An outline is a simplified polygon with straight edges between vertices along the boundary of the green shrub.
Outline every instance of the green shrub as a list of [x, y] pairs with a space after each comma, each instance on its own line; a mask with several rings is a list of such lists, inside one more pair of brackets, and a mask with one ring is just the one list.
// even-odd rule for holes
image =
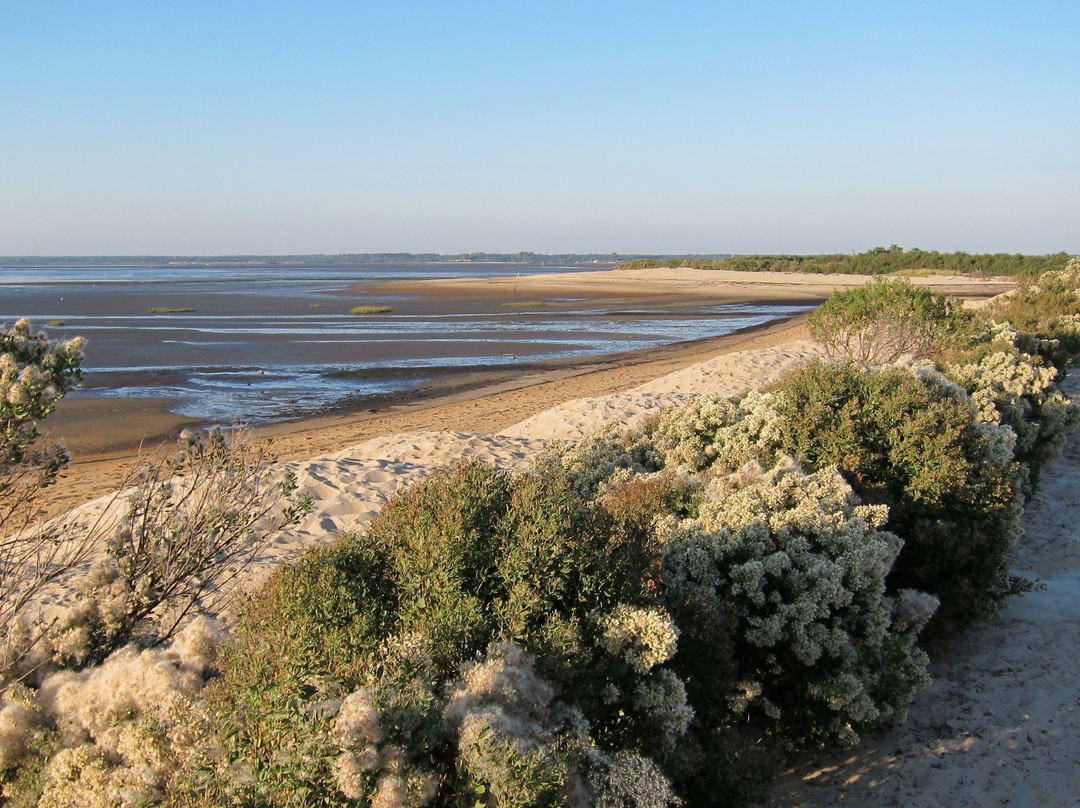
[[1018, 535], [1017, 468], [1013, 462], [1014, 437], [1008, 428], [978, 422], [964, 391], [933, 373], [919, 377], [903, 367], [869, 371], [849, 362], [828, 364], [815, 362], [789, 375], [778, 386], [777, 410], [781, 419], [780, 448], [812, 470], [836, 465], [864, 502], [889, 506], [888, 527], [906, 542], [889, 579], [893, 591], [908, 588], [929, 592], [941, 598], [941, 620], [952, 624], [986, 612], [1009, 591], [1006, 558]]
[[835, 293], [811, 315], [808, 325], [812, 337], [823, 344], [831, 357], [847, 357], [867, 365], [888, 364], [903, 356], [928, 357], [940, 354], [970, 332], [972, 317], [959, 302], [935, 291], [913, 285], [906, 280], [878, 278], [863, 286]]
[[925, 655], [915, 647], [915, 638], [931, 615], [936, 602], [913, 594], [902, 597], [905, 606], [919, 601], [919, 614], [899, 616], [896, 604], [885, 597], [885, 580], [901, 544], [895, 535], [877, 530], [886, 515], [884, 507], [859, 505], [851, 489], [832, 468], [806, 475], [789, 463], [766, 473], [753, 463], [735, 474], [716, 477], [704, 490], [696, 519], [669, 522], [665, 532], [664, 561], [665, 599], [696, 604], [699, 610], [727, 616], [723, 643], [712, 646], [717, 620], [679, 622], [683, 646], [699, 656], [694, 667], [705, 670], [710, 652], [715, 666], [729, 670], [727, 687], [719, 691], [726, 703], [693, 703], [705, 728], [734, 724], [753, 716], [793, 747], [820, 742], [854, 742], [858, 731], [904, 709], [916, 688], [927, 683]]
[[1080, 354], [1080, 259], [1073, 258], [1063, 270], [1044, 273], [1035, 280], [1023, 283], [1013, 293], [997, 297], [979, 313], [987, 320], [1010, 324], [1017, 333], [1016, 347], [1025, 353], [1041, 355], [1056, 368], [1063, 370], [1070, 366]]
[[392, 311], [392, 307], [388, 306], [379, 306], [368, 305], [352, 307], [349, 311], [349, 314], [354, 315], [367, 315], [388, 313]]
[[[675, 748], [691, 716], [681, 681], [663, 665], [674, 651], [675, 633], [664, 611], [648, 605], [645, 569], [656, 566], [639, 523], [628, 515], [620, 522], [599, 506], [582, 501], [563, 478], [544, 473], [507, 475], [475, 462], [432, 474], [387, 504], [365, 534], [348, 536], [278, 572], [249, 603], [221, 656], [222, 678], [212, 687], [212, 702], [223, 726], [237, 725], [229, 739], [231, 757], [251, 768], [258, 798], [274, 804], [318, 800], [324, 805], [396, 791], [440, 805], [499, 793], [498, 805], [561, 804], [573, 782], [588, 776], [587, 756], [625, 747], [658, 755]], [[361, 706], [366, 728], [346, 731], [345, 704]], [[533, 695], [491, 684], [507, 675]], [[225, 795], [223, 783], [205, 792]]]

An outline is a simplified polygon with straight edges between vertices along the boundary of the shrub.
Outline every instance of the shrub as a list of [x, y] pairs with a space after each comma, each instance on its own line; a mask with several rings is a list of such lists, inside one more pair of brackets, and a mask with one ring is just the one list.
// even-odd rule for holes
[[943, 622], [963, 621], [988, 610], [1008, 592], [1007, 556], [1018, 536], [1019, 503], [1017, 469], [1013, 461], [1014, 436], [1009, 428], [978, 422], [965, 392], [933, 372], [918, 376], [903, 367], [868, 371], [850, 362], [829, 364], [814, 362], [789, 375], [777, 386], [777, 410], [781, 417], [780, 447], [811, 470], [837, 466], [863, 501], [888, 506], [888, 527], [906, 542], [889, 580], [893, 592], [907, 588], [927, 591], [940, 598]]
[[218, 429], [207, 434], [184, 432], [177, 455], [145, 465], [132, 486], [116, 495], [113, 505], [120, 515], [112, 521], [107, 514], [85, 526], [63, 522], [67, 542], [104, 548], [87, 575], [73, 584], [78, 596], [74, 605], [59, 612], [48, 624], [42, 644], [54, 665], [76, 668], [101, 661], [110, 653], [135, 638], [148, 645], [168, 639], [188, 616], [194, 613], [216, 614], [231, 594], [231, 586], [269, 538], [298, 518], [308, 505], [304, 498], [293, 497], [297, 486], [292, 475], [272, 473], [268, 444], [254, 445], [239, 435], [230, 440]]
[[970, 330], [972, 318], [957, 301], [937, 292], [913, 285], [907, 280], [877, 278], [863, 286], [835, 293], [811, 315], [808, 324], [811, 336], [823, 344], [830, 356], [848, 357], [867, 365], [888, 364], [903, 356], [927, 357], [939, 354]]
[[[474, 462], [436, 473], [389, 502], [365, 534], [347, 536], [278, 572], [249, 603], [221, 655], [222, 680], [214, 685], [211, 701], [223, 725], [238, 724], [229, 741], [231, 757], [251, 767], [259, 799], [278, 805], [305, 798], [335, 805], [346, 799], [403, 800], [403, 804], [449, 804], [464, 800], [495, 805], [555, 804], [595, 790], [587, 774], [614, 749], [632, 748], [651, 756], [674, 748], [692, 716], [681, 680], [663, 667], [674, 650], [675, 634], [663, 610], [648, 606], [644, 571], [655, 559], [632, 546], [641, 534], [620, 528], [606, 511], [577, 497], [565, 480], [547, 473], [508, 475]], [[364, 720], [341, 718], [346, 705]], [[225, 794], [223, 784], [205, 793]]]
[[40, 496], [43, 488], [52, 484], [69, 459], [63, 447], [43, 440], [38, 425], [81, 377], [82, 342], [79, 338], [61, 344], [49, 342], [43, 334], [33, 333], [27, 320], [20, 320], [12, 328], [0, 331], [0, 692], [29, 646], [38, 639], [24, 620], [27, 609], [40, 591], [87, 559], [93, 548], [85, 543], [63, 541], [56, 526], [36, 526], [43, 510]]
[[776, 408], [776, 396], [770, 392], [752, 391], [741, 398], [730, 398], [719, 396], [704, 396], [687, 405], [663, 410], [645, 431], [665, 466], [685, 466], [698, 471], [713, 469], [731, 472], [752, 461], [759, 461], [769, 468], [779, 460], [780, 415]]
[[[12, 751], [10, 734], [4, 732], [4, 717], [16, 704], [22, 712], [22, 757], [0, 762], [0, 782], [5, 782], [3, 794], [15, 804], [111, 806], [157, 803], [170, 780], [219, 763], [213, 753], [217, 741], [200, 700], [201, 686], [213, 660], [215, 640], [211, 627], [196, 620], [185, 628], [170, 648], [143, 650], [128, 647], [110, 656], [104, 664], [81, 672], [62, 672], [47, 676], [37, 692], [15, 686], [6, 696], [7, 704], [0, 713], [0, 746]], [[4, 779], [12, 764], [24, 764], [16, 777]]]
[[359, 306], [353, 307], [349, 310], [349, 314], [354, 315], [367, 315], [387, 313], [392, 312], [392, 307], [388, 306]]
[[1001, 323], [1009, 323], [1017, 333], [1016, 347], [1026, 353], [1040, 355], [1060, 370], [1069, 367], [1080, 353], [1080, 258], [1072, 258], [1063, 270], [1046, 272], [1032, 282], [1024, 282], [1013, 293], [995, 298], [981, 313], [984, 318]]
[[564, 477], [577, 495], [586, 500], [593, 499], [604, 489], [630, 479], [635, 475], [658, 469], [662, 463], [648, 443], [636, 442], [636, 435], [626, 433], [616, 423], [587, 434], [575, 443], [555, 442], [537, 460], [535, 465], [543, 473]]
[[1080, 408], [1061, 393], [1055, 381], [1061, 373], [1040, 354], [1030, 354], [1020, 350], [1019, 345], [1028, 341], [1008, 324], [992, 324], [978, 344], [942, 367], [942, 372], [965, 388], [977, 410], [979, 420], [986, 423], [1008, 425], [1016, 435], [1015, 457], [1022, 467], [1032, 488], [1037, 483], [1043, 462], [1060, 451], [1068, 434], [1080, 420]]
[[789, 463], [765, 473], [754, 463], [734, 474], [716, 477], [703, 492], [698, 518], [667, 523], [664, 548], [665, 601], [696, 603], [729, 617], [725, 644], [710, 647], [712, 629], [692, 621], [679, 623], [682, 645], [705, 657], [712, 651], [716, 665], [732, 671], [722, 706], [695, 703], [704, 727], [735, 723], [753, 714], [792, 746], [817, 742], [853, 742], [858, 729], [903, 712], [916, 687], [927, 683], [925, 655], [915, 647], [915, 638], [932, 612], [933, 600], [917, 619], [896, 620], [893, 603], [885, 597], [885, 580], [901, 544], [895, 535], [877, 530], [886, 515], [883, 506], [860, 506], [850, 487], [831, 468], [807, 475]]

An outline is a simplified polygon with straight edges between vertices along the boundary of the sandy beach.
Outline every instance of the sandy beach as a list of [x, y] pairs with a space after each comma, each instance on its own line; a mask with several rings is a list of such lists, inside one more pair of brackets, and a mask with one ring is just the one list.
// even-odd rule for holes
[[[1080, 546], [1074, 526], [1080, 517], [1080, 442], [1075, 434], [1061, 457], [1046, 468], [1040, 494], [1026, 506], [1025, 535], [1013, 558], [1014, 571], [1041, 580], [1046, 588], [1011, 600], [998, 617], [932, 649], [934, 684], [918, 694], [906, 722], [867, 736], [856, 749], [807, 756], [771, 786], [761, 806], [1073, 805], [1080, 790]], [[472, 456], [505, 468], [525, 465], [553, 440], [573, 440], [605, 423], [633, 426], [662, 406], [708, 392], [735, 394], [773, 381], [795, 365], [823, 352], [808, 338], [803, 317], [756, 332], [558, 368], [516, 379], [480, 380], [373, 412], [347, 412], [259, 429], [257, 435], [272, 438], [279, 457], [296, 473], [302, 490], [313, 498], [314, 508], [301, 524], [265, 548], [262, 568], [369, 521], [389, 497], [433, 469]], [[137, 454], [129, 447], [106, 452], [77, 452], [57, 503], [74, 503], [102, 494]], [[1002, 290], [1000, 284], [952, 281], [952, 289], [975, 301]], [[706, 280], [680, 272], [671, 274], [672, 283]], [[802, 277], [760, 281], [798, 287]], [[821, 292], [831, 281], [813, 277], [807, 285]], [[93, 412], [83, 421], [60, 421], [63, 429], [80, 422], [93, 429]], [[618, 283], [645, 283], [645, 277], [631, 276]], [[160, 424], [141, 427], [161, 438]]]
[[[274, 440], [274, 452], [281, 460], [297, 460], [337, 451], [375, 437], [435, 427], [468, 433], [492, 434], [564, 402], [621, 392], [725, 352], [753, 350], [807, 337], [801, 316], [764, 328], [711, 339], [601, 357], [551, 362], [521, 370], [497, 370], [450, 377], [408, 393], [363, 406], [258, 428], [254, 432]], [[418, 281], [382, 285], [379, 293], [419, 295], [434, 304], [461, 309], [486, 303], [566, 297], [594, 297], [613, 305], [647, 300], [658, 305], [677, 302], [722, 303], [745, 301], [823, 301], [834, 291], [868, 282], [867, 276], [796, 275], [785, 273], [750, 273], [671, 269], [619, 270], [495, 278]], [[170, 413], [168, 399], [66, 398], [45, 424], [52, 436], [65, 443], [73, 459], [60, 484], [49, 493], [55, 512], [111, 492], [142, 456], [173, 440], [182, 428], [202, 423]], [[914, 281], [972, 301], [984, 300], [1011, 287], [1011, 282], [936, 275]]]

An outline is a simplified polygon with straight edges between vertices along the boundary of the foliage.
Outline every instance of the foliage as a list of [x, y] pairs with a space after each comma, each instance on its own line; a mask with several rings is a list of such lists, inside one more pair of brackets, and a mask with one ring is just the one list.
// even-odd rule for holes
[[1064, 252], [1048, 255], [942, 253], [915, 248], [906, 250], [896, 244], [888, 248], [878, 247], [859, 254], [797, 255], [765, 255], [735, 256], [719, 259], [699, 259], [688, 257], [640, 259], [621, 264], [616, 268], [637, 268], [677, 266], [740, 271], [777, 271], [828, 274], [880, 274], [926, 270], [952, 274], [1003, 275], [1033, 277], [1045, 272], [1063, 269], [1070, 257]]
[[[8, 685], [0, 701], [0, 784], [11, 805], [136, 805], [613, 806], [724, 805], [744, 799], [784, 752], [826, 743], [845, 743], [886, 718], [901, 716], [914, 690], [926, 682], [926, 657], [915, 641], [939, 604], [945, 625], [955, 625], [991, 608], [1010, 586], [1004, 559], [1015, 537], [1024, 484], [1079, 418], [1054, 383], [1071, 355], [1066, 342], [990, 320], [939, 370], [818, 362], [797, 370], [773, 389], [730, 399], [710, 395], [660, 413], [639, 433], [609, 428], [572, 445], [556, 445], [527, 473], [503, 473], [474, 462], [435, 472], [388, 504], [366, 532], [345, 536], [277, 569], [244, 603], [223, 645], [201, 621], [189, 622], [168, 647], [124, 647], [78, 672], [39, 668], [37, 677]], [[180, 456], [148, 469], [100, 563], [82, 580], [83, 599], [33, 647], [72, 667], [95, 662], [130, 636], [159, 638], [218, 591], [231, 547], [245, 559], [249, 535], [296, 511], [291, 480], [265, 476], [265, 458], [244, 462], [219, 434], [188, 439]], [[1069, 329], [1074, 281], [1039, 280], [1039, 297], [1021, 298], [1035, 325]], [[1054, 316], [1035, 319], [1036, 299]], [[220, 484], [198, 495], [200, 478]]]
[[63, 395], [81, 379], [82, 340], [77, 338], [62, 344], [51, 344], [43, 334], [33, 333], [28, 321], [20, 320], [11, 328], [0, 332], [0, 536], [24, 530], [38, 514], [33, 492], [52, 483], [68, 458], [62, 447], [42, 442], [39, 424], [54, 408]]
[[[217, 743], [199, 695], [213, 659], [216, 638], [206, 622], [195, 621], [189, 624], [168, 649], [139, 650], [130, 646], [112, 655], [104, 664], [79, 672], [58, 672], [45, 677], [37, 691], [19, 685], [9, 689], [0, 708], [0, 779], [4, 796], [14, 804], [49, 806], [134, 806], [160, 801], [166, 784], [173, 779], [192, 775], [202, 767], [218, 765], [214, 752]], [[5, 775], [13, 771], [18, 775], [8, 780]], [[27, 763], [21, 771], [11, 765]]]
[[927, 683], [925, 654], [915, 648], [915, 638], [933, 612], [933, 598], [915, 621], [894, 620], [893, 603], [885, 598], [885, 580], [901, 544], [895, 535], [876, 530], [885, 519], [885, 507], [859, 505], [851, 489], [832, 468], [806, 475], [789, 463], [766, 473], [752, 463], [735, 474], [717, 477], [703, 490], [697, 518], [666, 523], [664, 543], [664, 597], [699, 604], [703, 609], [730, 615], [729, 642], [716, 648], [695, 620], [679, 624], [684, 644], [704, 654], [716, 654], [714, 664], [736, 668], [724, 695], [727, 704], [698, 714], [705, 723], [735, 723], [754, 713], [788, 743], [853, 742], [858, 728], [868, 726], [904, 709], [917, 687]]
[[[1029, 490], [1037, 485], [1042, 464], [1061, 449], [1068, 434], [1080, 421], [1080, 408], [1061, 393], [1055, 382], [1062, 372], [1044, 358], [1058, 346], [1051, 346], [1045, 351], [1007, 324], [991, 322], [980, 340], [940, 369], [944, 374], [965, 388], [981, 422], [1007, 425], [1016, 435], [1014, 455], [1024, 474]], [[1021, 345], [1032, 346], [1038, 353], [1031, 354], [1021, 350]]]
[[[649, 757], [674, 748], [691, 718], [682, 683], [664, 666], [674, 651], [675, 634], [666, 613], [648, 605], [646, 567], [653, 563], [642, 533], [578, 497], [564, 480], [547, 473], [508, 475], [474, 462], [433, 474], [388, 504], [366, 533], [347, 536], [279, 571], [250, 602], [221, 655], [222, 679], [215, 684], [213, 701], [223, 724], [239, 727], [229, 740], [230, 756], [252, 769], [258, 798], [280, 805], [299, 798], [334, 805], [346, 797], [405, 804], [452, 804], [464, 800], [490, 805], [570, 804], [595, 790], [589, 772], [611, 771], [610, 750], [628, 746]], [[345, 732], [339, 723], [346, 704], [362, 705], [367, 729]], [[224, 796], [225, 783], [206, 792]]]
[[825, 346], [829, 356], [849, 357], [861, 363], [873, 365], [891, 363], [903, 356], [930, 357], [940, 354], [971, 330], [971, 316], [963, 310], [959, 302], [940, 293], [913, 285], [906, 280], [878, 278], [864, 286], [837, 292], [813, 312], [808, 322], [810, 335]]
[[369, 315], [387, 313], [392, 312], [392, 307], [388, 306], [364, 305], [352, 307], [349, 311], [349, 314], [354, 315]]
[[111, 534], [104, 538], [104, 556], [95, 562], [86, 578], [77, 585], [80, 597], [74, 606], [61, 612], [47, 631], [46, 643], [54, 664], [72, 668], [99, 661], [134, 638], [152, 644], [168, 638], [191, 613], [218, 613], [231, 593], [231, 586], [270, 537], [295, 521], [308, 505], [303, 498], [294, 498], [296, 483], [292, 474], [277, 475], [270, 470], [269, 444], [255, 445], [241, 434], [229, 439], [218, 429], [206, 433], [186, 431], [180, 436], [180, 450], [174, 456], [146, 463], [130, 486], [116, 497], [120, 515], [113, 526], [106, 520], [96, 522], [89, 533], [111, 527]]
[[1016, 347], [1023, 352], [1040, 355], [1058, 369], [1063, 370], [1070, 366], [1080, 354], [1080, 258], [1073, 258], [1061, 270], [1045, 272], [1032, 281], [1021, 284], [1013, 293], [993, 299], [982, 313], [988, 320], [1008, 325], [1017, 332]]
[[[814, 362], [790, 374], [771, 391], [752, 391], [739, 400], [706, 395], [689, 404], [664, 411], [646, 427], [645, 433], [605, 447], [605, 468], [613, 481], [620, 456], [627, 464], [631, 455], [652, 458], [653, 468], [680, 466], [728, 474], [753, 461], [769, 469], [789, 454], [810, 471], [837, 466], [863, 502], [889, 506], [889, 528], [906, 542], [889, 579], [890, 590], [911, 589], [931, 592], [943, 601], [937, 625], [958, 623], [987, 611], [1009, 591], [1005, 559], [1016, 538], [1025, 468], [1015, 461], [1016, 436], [1000, 419], [982, 419], [963, 389], [934, 371], [899, 368], [867, 369], [850, 362]], [[1053, 409], [1058, 399], [1047, 392], [1047, 426], [1059, 442], [1076, 408]], [[590, 484], [598, 489], [609, 483], [602, 477]]]
[[836, 465], [864, 502], [889, 506], [888, 528], [903, 538], [905, 545], [889, 578], [892, 591], [908, 588], [922, 590], [940, 597], [942, 623], [961, 622], [989, 610], [1008, 593], [1007, 556], [1017, 538], [1020, 503], [1017, 490], [1018, 470], [1013, 461], [1014, 434], [1007, 428], [977, 421], [964, 391], [933, 372], [918, 376], [906, 368], [862, 369], [852, 363], [812, 363], [786, 377], [778, 387], [777, 408], [781, 422], [780, 448], [813, 470]]
[[69, 457], [62, 446], [43, 440], [38, 423], [51, 412], [61, 397], [81, 379], [82, 341], [78, 338], [62, 344], [50, 343], [43, 334], [33, 332], [28, 321], [22, 320], [0, 334], [0, 691], [25, 648], [37, 639], [24, 620], [27, 610], [41, 591], [85, 560], [93, 549], [88, 543], [66, 542], [55, 525], [38, 525], [43, 510], [41, 496], [42, 490], [53, 483]]

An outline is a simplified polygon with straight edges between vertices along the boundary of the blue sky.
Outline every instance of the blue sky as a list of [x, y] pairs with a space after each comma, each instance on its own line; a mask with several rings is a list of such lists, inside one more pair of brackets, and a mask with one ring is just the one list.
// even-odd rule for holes
[[898, 244], [926, 249], [1041, 253], [1080, 250], [1080, 2], [1064, 2], [657, 2], [581, 0], [458, 2], [164, 0], [71, 2], [0, 0], [0, 255], [188, 254], [511, 251], [689, 253], [835, 252]]

